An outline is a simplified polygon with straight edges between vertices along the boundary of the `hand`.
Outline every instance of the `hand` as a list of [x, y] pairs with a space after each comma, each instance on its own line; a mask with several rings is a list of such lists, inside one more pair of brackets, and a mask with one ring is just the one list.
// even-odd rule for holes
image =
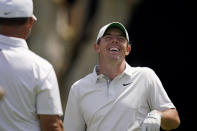
[[141, 127], [141, 131], [160, 131], [161, 118], [162, 116], [160, 112], [156, 110], [151, 110], [153, 111], [149, 112], [147, 116], [143, 122]]

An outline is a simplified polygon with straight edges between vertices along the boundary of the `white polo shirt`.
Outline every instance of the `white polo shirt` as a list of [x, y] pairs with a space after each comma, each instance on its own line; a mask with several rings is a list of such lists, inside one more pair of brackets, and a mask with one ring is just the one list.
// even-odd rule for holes
[[3, 35], [0, 35], [0, 86], [4, 88], [5, 92], [5, 96], [3, 98], [0, 102], [0, 131], [41, 131], [39, 121], [37, 114], [41, 114], [62, 115], [62, 110], [59, 92], [59, 88], [54, 70], [51, 64], [28, 49], [26, 41], [22, 39], [11, 37], [7, 37]]
[[103, 75], [97, 75], [96, 70], [99, 66], [96, 66], [93, 72], [75, 83], [71, 87], [64, 118], [64, 127], [66, 131], [85, 131], [86, 127], [88, 131], [139, 131], [141, 124], [147, 115], [150, 111], [155, 109], [160, 111], [171, 108], [175, 108], [173, 104], [170, 100], [161, 83], [159, 79], [154, 72], [154, 71], [149, 68], [145, 67], [132, 67], [126, 64], [126, 68], [124, 72], [111, 81]]

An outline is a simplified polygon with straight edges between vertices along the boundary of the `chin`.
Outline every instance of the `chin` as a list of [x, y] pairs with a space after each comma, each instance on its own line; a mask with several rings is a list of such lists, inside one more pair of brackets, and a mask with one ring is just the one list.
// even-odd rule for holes
[[110, 59], [113, 60], [119, 61], [122, 60], [121, 57], [122, 56], [110, 56]]

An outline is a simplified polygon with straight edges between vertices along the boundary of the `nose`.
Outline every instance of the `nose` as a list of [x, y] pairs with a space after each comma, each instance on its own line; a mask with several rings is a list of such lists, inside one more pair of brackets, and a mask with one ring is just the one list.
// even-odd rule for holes
[[114, 36], [112, 38], [112, 43], [118, 43], [119, 41], [118, 42], [118, 37]]

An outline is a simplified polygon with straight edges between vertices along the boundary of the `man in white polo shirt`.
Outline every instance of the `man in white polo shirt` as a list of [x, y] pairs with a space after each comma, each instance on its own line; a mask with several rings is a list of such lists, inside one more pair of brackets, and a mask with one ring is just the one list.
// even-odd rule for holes
[[30, 33], [36, 18], [33, 14], [33, 4], [32, 0], [0, 0], [0, 86], [4, 91], [4, 95], [0, 102], [0, 131], [63, 131], [63, 124], [60, 117], [63, 113], [60, 98], [59, 89], [55, 72], [51, 64], [47, 61], [29, 50], [26, 41]]
[[64, 118], [64, 125], [65, 131], [141, 131], [159, 131], [161, 126], [165, 130], [169, 130], [177, 128], [180, 123], [179, 117], [176, 109], [164, 89], [159, 79], [152, 69], [145, 67], [132, 67], [127, 64], [125, 58], [131, 52], [131, 46], [129, 43], [129, 37], [126, 29], [120, 22], [112, 22], [102, 27], [99, 32], [94, 46], [95, 50], [99, 55], [99, 65], [95, 66], [94, 71], [90, 74], [76, 82], [71, 87]]

